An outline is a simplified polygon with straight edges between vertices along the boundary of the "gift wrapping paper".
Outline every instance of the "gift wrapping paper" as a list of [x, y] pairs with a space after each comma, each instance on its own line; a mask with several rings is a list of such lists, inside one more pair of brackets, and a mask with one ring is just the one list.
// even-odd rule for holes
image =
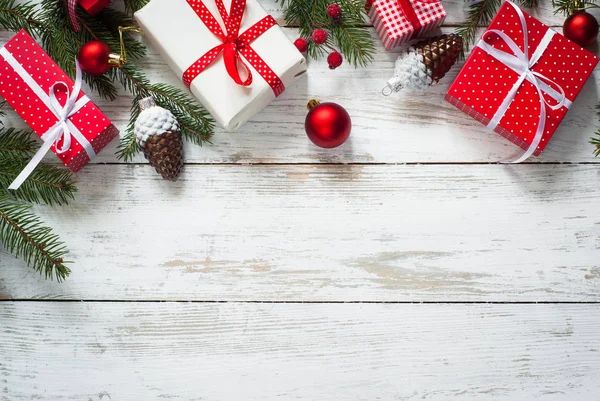
[[[187, 71], [212, 49], [223, 43], [204, 23], [191, 6], [195, 2], [201, 2], [212, 15], [224, 32], [225, 27], [214, 0], [194, 0], [189, 3], [185, 0], [153, 0], [134, 15], [150, 42], [158, 51], [181, 80]], [[251, 72], [253, 80], [249, 87], [237, 84], [228, 73], [223, 58], [223, 54], [219, 54], [216, 60], [191, 81], [190, 88], [191, 92], [204, 106], [221, 126], [230, 131], [235, 131], [245, 122], [275, 99], [278, 94], [261, 76], [250, 61], [239, 55]], [[304, 57], [287, 37], [279, 26], [275, 24], [251, 42], [250, 46], [280, 80], [284, 87], [288, 87], [297, 79], [306, 72], [307, 66]], [[269, 15], [256, 0], [247, 0], [239, 31], [242, 35], [257, 23]], [[224, 5], [229, 11], [231, 4], [231, 0], [224, 0]]]
[[[436, 0], [373, 0], [370, 5], [369, 16], [386, 50], [389, 50], [402, 44], [414, 38], [419, 35], [426, 33], [440, 27], [446, 18], [446, 14], [441, 2]], [[411, 19], [417, 18], [421, 27], [415, 27]]]
[[[545, 110], [541, 110], [540, 93], [530, 79], [525, 79], [503, 115], [493, 130], [527, 151], [531, 147], [538, 128], [542, 111], [546, 115], [543, 134], [540, 141], [533, 154], [538, 156], [543, 150], [568, 111], [568, 107], [577, 96], [598, 62], [599, 58], [557, 33], [549, 31], [549, 27], [527, 14], [523, 13], [527, 29], [528, 49], [530, 60], [530, 72], [536, 75], [538, 84], [542, 89]], [[474, 48], [457, 77], [448, 90], [445, 99], [475, 119], [488, 126], [518, 80], [520, 74], [485, 51], [479, 45]], [[519, 16], [511, 3], [505, 2], [491, 23], [482, 40], [493, 48], [509, 53], [513, 53], [506, 41], [492, 30], [498, 30], [506, 35], [524, 52], [525, 37]], [[551, 37], [549, 43], [537, 61], [531, 61], [531, 57], [546, 37]], [[560, 107], [556, 98], [562, 98], [563, 91], [566, 104]]]
[[[0, 94], [16, 111], [38, 136], [42, 137], [54, 126], [59, 122], [59, 118], [56, 114], [39, 95], [15, 69], [15, 63], [22, 68], [21, 72], [32, 79], [45, 96], [49, 95], [51, 89], [55, 83], [61, 82], [67, 85], [57, 85], [54, 92], [60, 105], [65, 105], [68, 95], [66, 87], [73, 91], [74, 83], [64, 72], [23, 29], [13, 37], [0, 51]], [[107, 144], [120, 133], [117, 129], [93, 102], [89, 101], [73, 115], [69, 119], [87, 140], [97, 155]], [[80, 142], [73, 136], [70, 148], [64, 153], [58, 153], [55, 144], [50, 148], [72, 172], [77, 172], [91, 160], [89, 156]], [[83, 98], [84, 94], [80, 92], [78, 99]], [[58, 144], [61, 149], [63, 138]]]

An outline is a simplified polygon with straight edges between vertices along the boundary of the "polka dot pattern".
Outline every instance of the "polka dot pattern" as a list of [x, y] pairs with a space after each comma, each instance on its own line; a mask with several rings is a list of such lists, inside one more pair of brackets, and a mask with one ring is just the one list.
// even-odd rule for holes
[[[251, 48], [250, 44], [277, 23], [272, 16], [266, 16], [241, 34], [238, 34], [245, 8], [245, 0], [233, 0], [229, 14], [226, 10], [222, 0], [215, 0], [220, 15], [225, 24], [226, 35], [215, 18], [201, 0], [186, 0], [190, 6], [210, 31], [224, 42], [210, 50], [201, 57], [185, 71], [182, 78], [185, 85], [189, 88], [194, 80], [220, 56], [226, 46], [233, 46], [235, 57], [227, 57], [223, 60], [227, 65], [229, 74], [236, 83], [245, 86], [251, 85], [252, 81], [251, 73], [242, 60], [240, 54], [248, 62], [271, 87], [276, 97], [280, 95], [285, 89], [283, 82], [257, 53]], [[247, 77], [244, 81], [240, 79], [238, 66], [245, 68]]]
[[369, 12], [369, 16], [382, 42], [387, 51], [402, 44], [421, 34], [425, 33], [440, 27], [445, 19], [446, 14], [441, 2], [437, 0], [375, 0], [372, 4]]
[[[0, 56], [0, 94], [15, 110], [34, 131], [41, 137], [58, 122], [58, 118], [12, 68], [4, 58]], [[45, 93], [49, 93], [51, 87], [57, 82], [64, 82], [71, 92], [75, 84], [25, 31], [20, 31], [4, 46], [26, 71], [38, 84]], [[99, 153], [108, 143], [118, 135], [118, 131], [101, 111], [92, 102], [88, 102], [76, 113], [69, 119], [91, 144], [95, 153]], [[66, 152], [57, 155], [70, 170], [76, 172], [89, 162], [89, 158], [82, 145], [73, 136], [70, 149]], [[59, 84], [54, 91], [60, 104], [65, 104], [67, 97], [67, 87]], [[62, 139], [57, 146], [62, 148]], [[56, 153], [55, 144], [51, 149]], [[78, 99], [85, 95], [81, 92]]]
[[[519, 77], [518, 73], [503, 64], [476, 46], [457, 77], [447, 92], [445, 99], [478, 121], [487, 125]], [[556, 32], [546, 50], [531, 70], [547, 77], [563, 88], [566, 98], [573, 101], [577, 96], [598, 62], [598, 58]], [[538, 93], [534, 85], [526, 80], [521, 86], [500, 122], [494, 131], [524, 149], [528, 149], [534, 138], [540, 118], [540, 102]], [[511, 5], [504, 3], [488, 28], [495, 29], [505, 33], [523, 50], [524, 43], [523, 32], [519, 18]], [[533, 155], [540, 155], [568, 111], [566, 107], [555, 110], [545, 106], [546, 110], [545, 130], [541, 142]], [[529, 56], [534, 53], [549, 28], [538, 20], [524, 13], [528, 30], [529, 42]], [[484, 38], [487, 43], [504, 52], [512, 53], [507, 44], [495, 33], [485, 33]], [[544, 96], [550, 104], [557, 104], [551, 97]]]

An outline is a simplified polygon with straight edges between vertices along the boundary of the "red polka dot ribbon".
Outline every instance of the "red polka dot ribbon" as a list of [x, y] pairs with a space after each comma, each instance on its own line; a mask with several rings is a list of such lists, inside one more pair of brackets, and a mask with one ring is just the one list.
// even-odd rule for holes
[[[412, 25], [414, 32], [414, 34], [417, 35], [423, 26], [415, 10], [413, 5], [410, 0], [396, 0], [398, 5], [400, 9], [403, 13], [408, 21]], [[427, 4], [440, 3], [442, 0], [413, 0], [413, 2], [423, 3]]]
[[[192, 82], [222, 53], [226, 69], [229, 75], [239, 86], [250, 86], [253, 80], [252, 73], [241, 56], [248, 62], [271, 87], [277, 97], [285, 90], [284, 84], [278, 76], [256, 52], [250, 45], [255, 40], [272, 27], [276, 25], [276, 21], [270, 15], [263, 18], [244, 32], [240, 34], [239, 30], [246, 6], [246, 0], [233, 0], [228, 14], [222, 0], [215, 0], [220, 15], [225, 25], [226, 33], [222, 29], [216, 19], [204, 4], [204, 0], [186, 0], [190, 6], [210, 31], [223, 42], [207, 52], [188, 68], [183, 75], [183, 82], [189, 88]], [[241, 67], [246, 78], [242, 79], [240, 72]]]

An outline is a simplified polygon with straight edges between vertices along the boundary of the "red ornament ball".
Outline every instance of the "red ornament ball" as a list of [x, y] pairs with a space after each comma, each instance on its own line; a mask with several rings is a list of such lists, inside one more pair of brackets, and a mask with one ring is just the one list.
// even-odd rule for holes
[[105, 42], [99, 41], [91, 41], [82, 46], [78, 54], [77, 59], [83, 71], [94, 76], [100, 76], [107, 72], [110, 67], [109, 60], [111, 52], [109, 47]]
[[590, 45], [596, 41], [599, 31], [599, 24], [595, 17], [589, 13], [584, 11], [579, 11], [568, 17], [565, 21], [563, 27], [563, 32], [564, 36], [583, 47]]
[[322, 29], [317, 29], [312, 33], [311, 38], [314, 43], [318, 45], [324, 44], [327, 41], [328, 37], [328, 32]]
[[329, 63], [329, 68], [333, 70], [337, 68], [341, 65], [343, 61], [343, 57], [342, 56], [339, 52], [335, 51], [328, 55], [327, 59], [328, 65]]
[[322, 103], [314, 100], [308, 103], [309, 111], [305, 121], [305, 130], [310, 140], [316, 145], [323, 148], [334, 148], [343, 144], [350, 136], [352, 124], [351, 119], [347, 111], [342, 107], [335, 103]]
[[307, 51], [308, 47], [308, 42], [306, 39], [302, 38], [299, 38], [294, 41], [294, 44], [299, 51], [302, 52], [302, 53]]
[[328, 16], [333, 19], [336, 20], [340, 19], [342, 15], [342, 11], [340, 6], [339, 5], [334, 3], [335, 4], [331, 4], [328, 6], [326, 11]]

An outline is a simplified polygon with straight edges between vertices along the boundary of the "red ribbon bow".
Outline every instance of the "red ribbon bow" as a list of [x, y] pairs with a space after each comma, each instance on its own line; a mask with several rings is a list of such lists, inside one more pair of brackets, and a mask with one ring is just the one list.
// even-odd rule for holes
[[[409, 22], [414, 30], [414, 34], [417, 35], [423, 26], [416, 13], [413, 5], [410, 0], [397, 0], [398, 5]], [[441, 2], [441, 0], [413, 0], [413, 2], [420, 3], [428, 4], [432, 4]]]
[[[219, 54], [223, 53], [223, 58], [228, 75], [240, 86], [250, 86], [253, 79], [251, 71], [244, 61], [241, 56], [248, 62], [271, 87], [277, 97], [286, 89], [281, 80], [250, 45], [256, 39], [272, 27], [276, 25], [276, 21], [269, 15], [265, 17], [241, 34], [239, 32], [246, 5], [246, 0], [232, 0], [231, 7], [228, 14], [222, 0], [215, 0], [220, 15], [225, 25], [226, 35], [215, 18], [204, 4], [204, 0], [186, 0], [209, 30], [223, 42], [207, 52], [188, 68], [183, 75], [183, 82], [189, 88], [192, 82], [211, 64], [215, 61]], [[242, 79], [239, 70], [241, 66], [245, 71], [246, 79]]]

